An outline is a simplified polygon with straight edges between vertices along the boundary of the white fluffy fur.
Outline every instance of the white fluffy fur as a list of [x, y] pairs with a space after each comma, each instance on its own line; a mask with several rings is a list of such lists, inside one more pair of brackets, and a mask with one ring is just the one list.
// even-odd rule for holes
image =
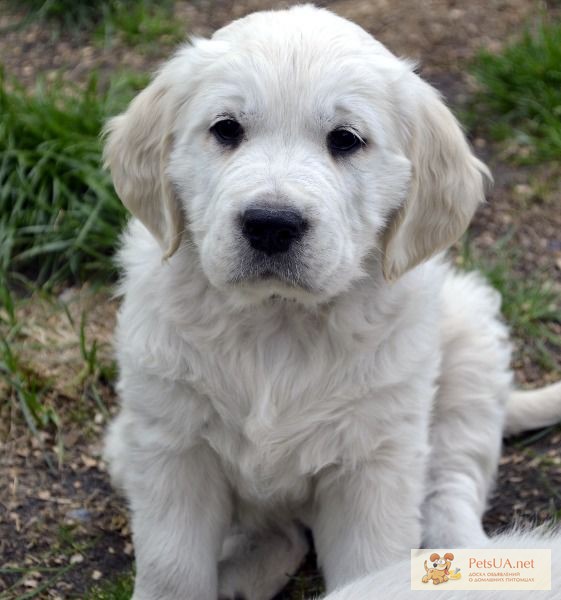
[[[487, 540], [479, 522], [498, 462], [506, 401], [511, 391], [507, 332], [499, 317], [499, 297], [476, 275], [459, 275], [437, 254], [461, 235], [482, 198], [486, 168], [472, 155], [458, 125], [435, 91], [361, 28], [326, 11], [306, 6], [284, 11], [253, 14], [179, 50], [123, 114], [108, 123], [106, 157], [119, 195], [135, 216], [124, 237], [120, 258], [124, 274], [116, 343], [120, 372], [121, 412], [109, 429], [106, 454], [114, 481], [124, 490], [131, 507], [137, 569], [134, 600], [213, 600], [241, 595], [248, 600], [269, 600], [297, 568], [308, 547], [300, 523], [310, 526], [329, 591], [384, 567], [423, 542], [433, 546], [479, 545]], [[297, 260], [289, 267], [292, 280], [251, 278], [251, 257], [239, 231], [239, 214], [259, 202], [298, 209], [311, 223]], [[326, 149], [326, 134], [339, 126], [352, 126], [368, 145], [351, 156], [334, 159]], [[224, 114], [234, 116], [244, 126], [245, 138], [236, 150], [221, 148], [208, 129]], [[550, 391], [548, 423], [561, 414], [560, 398]]]

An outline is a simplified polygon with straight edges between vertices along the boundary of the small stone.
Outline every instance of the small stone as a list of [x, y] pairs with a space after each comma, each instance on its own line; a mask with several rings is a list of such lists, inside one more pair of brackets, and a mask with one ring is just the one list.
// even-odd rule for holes
[[67, 514], [67, 518], [81, 522], [85, 522], [90, 521], [92, 517], [92, 513], [88, 510], [84, 508], [80, 508], [71, 510]]
[[81, 455], [81, 459], [84, 465], [88, 468], [92, 468], [97, 467], [98, 463], [98, 461], [83, 453]]
[[518, 184], [514, 186], [514, 191], [518, 196], [526, 198], [530, 198], [533, 194], [533, 190], [531, 186], [527, 184]]

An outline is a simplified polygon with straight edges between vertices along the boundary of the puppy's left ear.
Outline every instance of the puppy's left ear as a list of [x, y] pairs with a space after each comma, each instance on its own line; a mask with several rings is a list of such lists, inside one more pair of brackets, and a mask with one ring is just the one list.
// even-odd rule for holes
[[407, 155], [412, 165], [412, 179], [407, 199], [401, 208], [394, 214], [385, 233], [383, 271], [386, 280], [395, 280], [407, 271], [455, 242], [466, 230], [478, 205], [484, 201], [485, 180], [491, 180], [491, 175], [486, 166], [473, 155], [458, 123], [434, 89], [412, 72], [407, 80], [407, 87], [402, 93], [407, 94], [406, 130], [404, 134]]
[[454, 555], [451, 553], [447, 553], [444, 555], [444, 559], [449, 561], [453, 561], [454, 559]]
[[172, 142], [172, 120], [176, 108], [173, 97], [173, 68], [183, 58], [179, 55], [167, 64], [147, 87], [135, 97], [125, 112], [109, 121], [104, 132], [106, 140], [104, 151], [105, 166], [109, 167], [117, 194], [131, 213], [141, 221], [158, 241], [166, 258], [172, 255], [178, 248], [184, 228], [184, 218], [180, 203], [165, 173]]

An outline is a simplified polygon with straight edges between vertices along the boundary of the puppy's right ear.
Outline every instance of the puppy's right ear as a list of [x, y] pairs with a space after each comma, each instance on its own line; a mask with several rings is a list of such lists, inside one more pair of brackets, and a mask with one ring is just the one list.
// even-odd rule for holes
[[172, 142], [172, 120], [175, 112], [170, 79], [164, 70], [133, 100], [126, 111], [108, 122], [104, 131], [106, 142], [104, 150], [104, 163], [110, 170], [115, 188], [120, 199], [133, 215], [141, 221], [159, 242], [166, 258], [171, 256], [178, 248], [185, 225], [183, 212], [179, 201], [165, 173]]
[[434, 553], [430, 555], [430, 561], [433, 562], [440, 559], [440, 555], [436, 553]]
[[407, 108], [402, 116], [406, 139], [405, 152], [412, 165], [412, 179], [407, 199], [393, 217], [387, 228], [384, 243], [383, 273], [388, 281], [395, 280], [412, 268], [453, 244], [466, 230], [478, 205], [484, 201], [486, 181], [492, 178], [486, 166], [474, 156], [458, 123], [437, 92], [413, 72], [401, 80], [403, 101]]

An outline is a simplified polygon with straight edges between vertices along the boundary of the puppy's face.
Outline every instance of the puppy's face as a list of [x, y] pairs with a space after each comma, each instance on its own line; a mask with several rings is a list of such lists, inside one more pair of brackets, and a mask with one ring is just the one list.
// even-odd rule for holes
[[[110, 123], [107, 155], [118, 192], [127, 206], [145, 223], [171, 255], [180, 242], [194, 244], [204, 273], [213, 285], [252, 302], [276, 295], [316, 303], [331, 299], [368, 272], [373, 263], [384, 261], [385, 275], [391, 279], [448, 244], [462, 232], [481, 197], [481, 165], [472, 157], [453, 118], [431, 89], [411, 72], [408, 64], [396, 58], [360, 28], [323, 10], [304, 7], [273, 13], [256, 13], [221, 30], [210, 40], [200, 41], [178, 53], [123, 115]], [[463, 186], [458, 208], [447, 197]], [[441, 175], [445, 189], [434, 189]], [[430, 232], [425, 223], [433, 210]]]
[[305, 35], [303, 31], [275, 32], [269, 19], [255, 19], [216, 36], [227, 41], [222, 54], [218, 56], [200, 82], [176, 124], [176, 140], [167, 172], [182, 202], [205, 274], [217, 288], [242, 288], [251, 297], [276, 295], [301, 298], [309, 295], [316, 300], [332, 297], [362, 274], [365, 256], [379, 245], [379, 236], [390, 214], [403, 200], [410, 181], [410, 162], [398, 148], [393, 82], [404, 70], [398, 62], [381, 56], [378, 64], [361, 49], [359, 36], [345, 37], [343, 46], [333, 53], [323, 36]]

